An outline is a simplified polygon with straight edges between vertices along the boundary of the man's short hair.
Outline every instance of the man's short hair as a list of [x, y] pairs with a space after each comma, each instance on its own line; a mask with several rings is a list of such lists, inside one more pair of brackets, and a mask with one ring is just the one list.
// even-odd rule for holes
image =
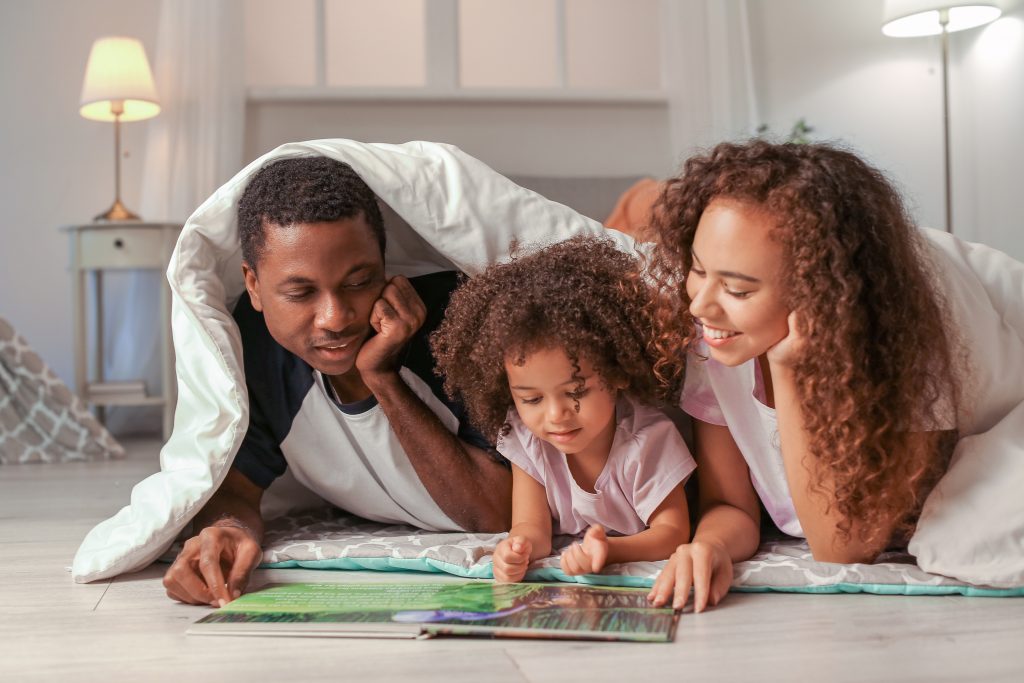
[[244, 191], [238, 205], [239, 234], [243, 259], [254, 270], [265, 249], [265, 225], [284, 226], [306, 223], [330, 222], [362, 215], [378, 240], [382, 256], [385, 252], [386, 240], [380, 207], [373, 192], [348, 164], [323, 156], [280, 159], [260, 169], [251, 179]]

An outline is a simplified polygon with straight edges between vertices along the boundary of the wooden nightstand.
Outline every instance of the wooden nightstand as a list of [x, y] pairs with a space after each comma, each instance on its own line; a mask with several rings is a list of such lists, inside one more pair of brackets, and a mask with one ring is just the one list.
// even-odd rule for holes
[[[60, 228], [69, 234], [74, 318], [75, 371], [76, 391], [83, 400], [95, 406], [102, 422], [104, 406], [159, 405], [163, 410], [163, 436], [166, 440], [171, 433], [176, 399], [176, 378], [174, 370], [174, 356], [170, 325], [170, 290], [164, 275], [182, 225], [167, 223], [118, 222], [97, 222]], [[156, 269], [161, 273], [160, 318], [159, 342], [162, 365], [163, 396], [149, 395], [139, 382], [105, 382], [103, 375], [103, 271], [117, 269]], [[95, 275], [95, 337], [93, 346], [95, 369], [94, 377], [89, 377], [87, 358], [89, 348], [87, 326], [86, 278], [89, 271]]]

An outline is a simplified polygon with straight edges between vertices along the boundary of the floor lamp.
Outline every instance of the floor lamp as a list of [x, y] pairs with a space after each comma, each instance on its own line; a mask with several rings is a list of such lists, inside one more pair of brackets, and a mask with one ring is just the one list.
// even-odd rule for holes
[[949, 0], [886, 0], [884, 6], [884, 18], [882, 30], [885, 35], [893, 37], [911, 37], [941, 35], [941, 66], [943, 109], [945, 198], [946, 232], [953, 233], [952, 204], [948, 78], [948, 33], [972, 28], [992, 22], [1001, 15], [1000, 7], [990, 4], [962, 4]]
[[120, 123], [143, 120], [157, 115], [160, 111], [152, 76], [143, 46], [137, 39], [121, 37], [107, 37], [96, 40], [90, 52], [80, 99], [80, 115], [88, 119], [114, 122], [115, 200], [109, 210], [96, 216], [94, 220], [121, 221], [139, 220], [139, 216], [131, 212], [120, 201]]

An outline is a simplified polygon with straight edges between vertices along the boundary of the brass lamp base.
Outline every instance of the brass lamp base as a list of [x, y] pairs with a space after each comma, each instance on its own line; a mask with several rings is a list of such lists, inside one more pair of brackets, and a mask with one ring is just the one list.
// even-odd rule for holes
[[114, 204], [105, 212], [94, 217], [94, 221], [137, 221], [141, 220], [139, 216], [129, 210], [121, 203], [120, 199], [115, 199]]

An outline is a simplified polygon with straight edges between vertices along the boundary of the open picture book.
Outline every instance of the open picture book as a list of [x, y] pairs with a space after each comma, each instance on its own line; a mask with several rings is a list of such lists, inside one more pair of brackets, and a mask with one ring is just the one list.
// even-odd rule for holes
[[670, 607], [656, 608], [647, 603], [647, 589], [564, 584], [532, 583], [503, 584], [486, 581], [432, 583], [420, 582], [390, 583], [305, 583], [277, 584], [246, 594], [197, 621], [186, 631], [190, 634], [363, 637], [376, 638], [427, 638], [441, 635], [662, 642], [672, 642], [678, 616]]

